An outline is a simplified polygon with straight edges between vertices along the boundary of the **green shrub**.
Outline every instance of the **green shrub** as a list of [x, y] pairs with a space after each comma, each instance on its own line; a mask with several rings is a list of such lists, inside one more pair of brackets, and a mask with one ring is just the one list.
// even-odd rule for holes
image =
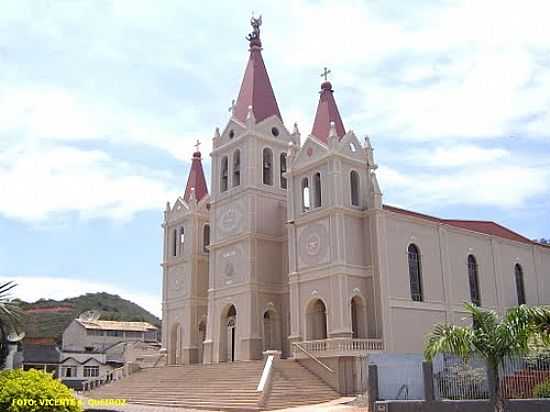
[[533, 392], [533, 397], [536, 398], [550, 398], [550, 379], [544, 382], [539, 384], [534, 387]]
[[48, 373], [35, 370], [24, 371], [19, 369], [5, 371], [0, 373], [0, 411], [5, 412], [81, 412], [82, 408], [79, 402], [68, 388], [60, 382], [55, 379]]

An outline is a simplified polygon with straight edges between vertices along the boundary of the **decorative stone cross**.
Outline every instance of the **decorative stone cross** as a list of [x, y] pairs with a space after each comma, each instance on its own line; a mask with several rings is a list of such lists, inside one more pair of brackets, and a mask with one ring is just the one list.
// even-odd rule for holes
[[197, 153], [199, 151], [199, 147], [201, 144], [199, 140], [197, 138], [197, 140], [194, 146]]
[[324, 67], [323, 73], [319, 76], [324, 77], [325, 81], [328, 81], [328, 74], [332, 73], [330, 72], [332, 71], [326, 68], [328, 67]]

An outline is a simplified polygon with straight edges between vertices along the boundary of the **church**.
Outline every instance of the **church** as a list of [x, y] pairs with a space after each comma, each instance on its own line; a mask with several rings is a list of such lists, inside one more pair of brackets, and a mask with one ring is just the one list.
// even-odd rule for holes
[[[296, 126], [285, 126], [262, 56], [261, 19], [252, 19], [253, 32], [248, 35], [249, 55], [242, 83], [228, 122], [222, 132], [217, 128], [212, 140], [210, 193], [207, 186], [198, 146], [193, 158], [185, 192], [164, 210], [164, 229], [162, 328], [162, 341], [168, 355], [168, 364], [211, 363], [261, 359], [265, 350], [280, 351], [282, 357], [316, 356], [321, 357], [347, 356], [369, 352], [422, 353], [425, 336], [438, 322], [465, 323], [464, 301], [503, 313], [507, 308], [524, 303], [531, 305], [550, 303], [550, 249], [494, 222], [438, 218], [384, 204], [376, 173], [377, 166], [369, 137], [359, 138], [343, 121], [336, 102], [334, 88], [324, 75], [311, 132], [303, 137]], [[315, 91], [301, 90], [312, 95], [312, 110]]]

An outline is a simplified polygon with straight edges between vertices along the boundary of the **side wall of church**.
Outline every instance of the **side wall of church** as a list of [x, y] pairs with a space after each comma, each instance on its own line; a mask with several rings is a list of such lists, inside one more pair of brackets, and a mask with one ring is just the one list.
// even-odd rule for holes
[[[477, 262], [481, 306], [502, 313], [507, 309], [518, 304], [518, 298], [515, 280], [515, 265], [520, 264], [523, 271], [526, 303], [530, 305], [550, 303], [547, 285], [550, 279], [550, 249], [492, 236], [467, 231], [433, 222], [395, 213], [385, 212], [385, 252], [387, 256], [386, 302], [387, 314], [384, 320], [387, 324], [386, 350], [392, 352], [412, 353], [422, 352], [426, 334], [432, 330], [434, 324], [439, 322], [464, 323], [467, 315], [462, 304], [470, 301], [470, 291], [468, 271], [468, 256], [473, 255]], [[408, 248], [411, 243], [417, 246], [420, 254], [423, 302], [413, 301], [411, 295], [408, 260]]]

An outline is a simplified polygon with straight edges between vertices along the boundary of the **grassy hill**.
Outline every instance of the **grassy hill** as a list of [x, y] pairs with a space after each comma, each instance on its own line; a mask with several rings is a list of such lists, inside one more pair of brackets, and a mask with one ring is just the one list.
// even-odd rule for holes
[[60, 341], [62, 333], [68, 324], [82, 313], [89, 310], [101, 311], [101, 320], [144, 321], [160, 327], [161, 320], [140, 306], [119, 296], [103, 293], [90, 293], [77, 297], [61, 300], [41, 299], [33, 303], [19, 301], [21, 308], [25, 311], [24, 322], [24, 329], [28, 337], [54, 337]]

